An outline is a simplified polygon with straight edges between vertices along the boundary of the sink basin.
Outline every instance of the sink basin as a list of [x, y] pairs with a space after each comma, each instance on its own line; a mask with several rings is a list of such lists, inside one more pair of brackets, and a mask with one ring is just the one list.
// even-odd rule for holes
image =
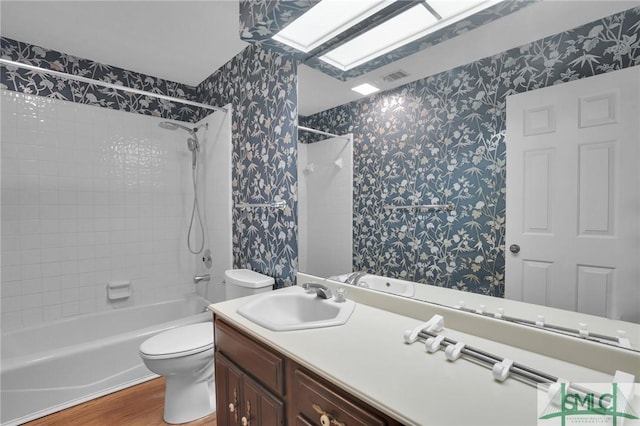
[[285, 331], [316, 328], [336, 326], [345, 324], [350, 317], [355, 307], [355, 301], [347, 300], [343, 302], [336, 302], [334, 298], [328, 299], [320, 299], [315, 293], [309, 294], [299, 287], [291, 287], [286, 289], [278, 290], [265, 294], [239, 307], [237, 313], [257, 324], [274, 331]]

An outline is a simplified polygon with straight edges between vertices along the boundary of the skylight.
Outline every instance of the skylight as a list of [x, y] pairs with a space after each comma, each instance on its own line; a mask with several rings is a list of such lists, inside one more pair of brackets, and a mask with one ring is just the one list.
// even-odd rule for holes
[[422, 5], [418, 5], [383, 23], [318, 58], [345, 71], [412, 41], [420, 37], [425, 27], [431, 26], [438, 22], [437, 18], [433, 15]]
[[297, 19], [273, 36], [273, 39], [306, 53], [325, 43], [342, 32], [381, 10], [396, 0], [322, 0]]
[[330, 64], [339, 69], [346, 71], [418, 39], [498, 3], [503, 0], [427, 0], [428, 5], [440, 15], [441, 19], [432, 14], [424, 4], [417, 5], [390, 19], [319, 57], [319, 59]]

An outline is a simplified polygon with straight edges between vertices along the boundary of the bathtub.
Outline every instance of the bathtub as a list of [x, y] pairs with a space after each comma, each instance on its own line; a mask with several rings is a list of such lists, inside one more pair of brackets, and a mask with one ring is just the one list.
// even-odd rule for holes
[[204, 311], [208, 301], [196, 295], [191, 295], [185, 299], [127, 308], [123, 308], [65, 319], [38, 326], [22, 329], [2, 334], [2, 341], [0, 370], [1, 426], [16, 425], [133, 385], [158, 376], [146, 369], [138, 353], [139, 346], [144, 340], [161, 331], [183, 325], [212, 320], [211, 313]]
[[[363, 274], [357, 281], [357, 287], [367, 288], [400, 296], [409, 297], [413, 297], [415, 294], [415, 284], [409, 281], [370, 274]], [[353, 273], [350, 273], [341, 275], [329, 277], [329, 279], [345, 283], [347, 280]]]

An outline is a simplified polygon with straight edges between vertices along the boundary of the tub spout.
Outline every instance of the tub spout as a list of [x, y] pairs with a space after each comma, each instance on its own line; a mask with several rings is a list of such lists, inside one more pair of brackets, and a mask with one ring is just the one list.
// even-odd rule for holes
[[210, 275], [208, 274], [207, 274], [200, 276], [198, 275], [194, 276], [193, 280], [195, 284], [199, 283], [203, 281], [210, 281]]
[[358, 271], [360, 272], [355, 272], [351, 274], [346, 278], [344, 282], [348, 284], [351, 284], [355, 286], [358, 286], [358, 281], [364, 276], [368, 274], [368, 272], [364, 271]]

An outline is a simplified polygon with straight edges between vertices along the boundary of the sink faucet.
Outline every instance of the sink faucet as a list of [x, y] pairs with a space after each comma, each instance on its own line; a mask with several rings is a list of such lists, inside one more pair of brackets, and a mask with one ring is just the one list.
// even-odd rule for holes
[[347, 284], [351, 284], [355, 286], [357, 286], [359, 280], [364, 276], [368, 274], [368, 272], [364, 271], [360, 271], [352, 273], [348, 276], [344, 282]]
[[311, 292], [315, 291], [317, 296], [322, 299], [330, 299], [332, 296], [332, 294], [328, 287], [322, 284], [316, 283], [306, 283], [301, 286], [308, 292]]

